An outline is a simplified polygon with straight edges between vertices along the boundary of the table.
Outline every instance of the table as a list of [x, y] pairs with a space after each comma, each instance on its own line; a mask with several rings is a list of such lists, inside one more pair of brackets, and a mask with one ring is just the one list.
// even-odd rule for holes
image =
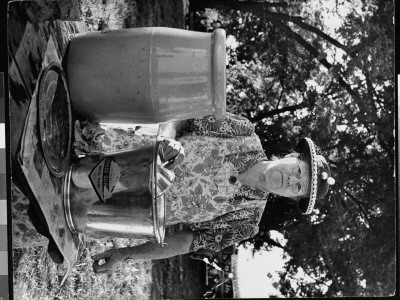
[[[26, 174], [26, 169], [21, 158], [21, 141], [24, 134], [29, 117], [36, 104], [34, 100], [39, 78], [43, 70], [52, 62], [59, 62], [65, 68], [70, 38], [75, 34], [86, 30], [84, 23], [80, 21], [78, 1], [36, 1], [18, 1], [9, 3], [8, 34], [9, 82], [10, 101], [9, 105], [10, 125], [10, 150], [12, 182], [17, 185], [32, 203], [39, 206], [46, 220], [50, 233], [68, 265], [68, 274], [78, 258], [78, 239], [69, 229], [65, 220], [62, 196], [62, 186], [63, 178], [56, 178], [49, 172], [39, 146], [34, 152], [34, 165], [39, 177], [32, 177], [28, 180]], [[54, 195], [46, 193], [49, 189]]]

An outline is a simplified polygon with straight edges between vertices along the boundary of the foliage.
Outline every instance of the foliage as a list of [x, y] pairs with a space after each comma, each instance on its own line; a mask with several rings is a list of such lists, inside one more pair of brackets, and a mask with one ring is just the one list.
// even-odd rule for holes
[[103, 30], [107, 30], [133, 27], [136, 23], [136, 1], [121, 1], [109, 0], [105, 1], [85, 0], [81, 0], [80, 3], [81, 16], [87, 27], [90, 31]]
[[[289, 152], [301, 136], [309, 136], [319, 145], [329, 160], [336, 183], [327, 197], [318, 203], [316, 213], [311, 216], [304, 216], [287, 200], [272, 196], [266, 207], [258, 235], [251, 239], [257, 249], [269, 248], [277, 243], [271, 240], [268, 231], [273, 229], [282, 232], [289, 239], [284, 248], [292, 258], [286, 263], [285, 273], [281, 274], [280, 291], [285, 296], [387, 296], [395, 292], [395, 238], [394, 155], [393, 117], [394, 111], [394, 80], [393, 73], [394, 50], [393, 1], [358, 1], [340, 1], [333, 10], [323, 1], [314, 0], [293, 2], [277, 7], [276, 2], [219, 0], [213, 1], [192, 1], [190, 6], [216, 8], [227, 34], [234, 36], [237, 42], [236, 48], [229, 49], [227, 104], [230, 111], [244, 116], [253, 121], [268, 156]], [[342, 16], [343, 23], [333, 32], [326, 34], [324, 16], [333, 14], [348, 6], [349, 14]], [[288, 283], [300, 267], [312, 278], [320, 278], [321, 284], [302, 282], [296, 291]]]

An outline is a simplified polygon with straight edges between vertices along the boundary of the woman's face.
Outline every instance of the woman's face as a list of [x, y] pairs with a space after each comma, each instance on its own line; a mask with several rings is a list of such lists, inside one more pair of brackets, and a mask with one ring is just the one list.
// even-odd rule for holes
[[297, 154], [290, 154], [283, 158], [273, 161], [271, 161], [261, 173], [260, 178], [260, 182], [264, 190], [279, 195], [293, 198], [309, 194], [310, 186], [310, 175], [309, 164], [304, 161], [300, 160]]

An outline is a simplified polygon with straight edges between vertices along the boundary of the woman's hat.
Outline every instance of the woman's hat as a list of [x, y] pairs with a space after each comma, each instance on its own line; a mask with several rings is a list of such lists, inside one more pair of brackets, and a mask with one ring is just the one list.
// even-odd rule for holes
[[301, 139], [296, 146], [295, 151], [306, 157], [310, 164], [310, 180], [311, 184], [310, 189], [310, 195], [305, 198], [301, 198], [298, 204], [300, 209], [303, 214], [310, 214], [314, 207], [316, 200], [324, 197], [327, 193], [330, 185], [334, 185], [335, 181], [331, 176], [330, 168], [325, 158], [321, 155], [321, 151], [314, 143], [311, 139], [306, 137]]

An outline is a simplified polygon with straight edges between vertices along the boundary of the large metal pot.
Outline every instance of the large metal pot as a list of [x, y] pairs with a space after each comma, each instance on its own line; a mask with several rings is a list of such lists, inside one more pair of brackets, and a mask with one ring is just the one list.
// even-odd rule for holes
[[84, 157], [70, 166], [66, 176], [64, 186], [64, 200], [66, 217], [71, 231], [90, 234], [98, 236], [110, 236], [136, 238], [154, 240], [162, 244], [165, 234], [165, 199], [161, 191], [157, 191], [157, 183], [165, 191], [172, 183], [174, 176], [171, 171], [164, 169], [162, 160], [159, 154], [160, 141], [153, 146], [147, 146], [132, 150], [110, 153], [104, 155]]

